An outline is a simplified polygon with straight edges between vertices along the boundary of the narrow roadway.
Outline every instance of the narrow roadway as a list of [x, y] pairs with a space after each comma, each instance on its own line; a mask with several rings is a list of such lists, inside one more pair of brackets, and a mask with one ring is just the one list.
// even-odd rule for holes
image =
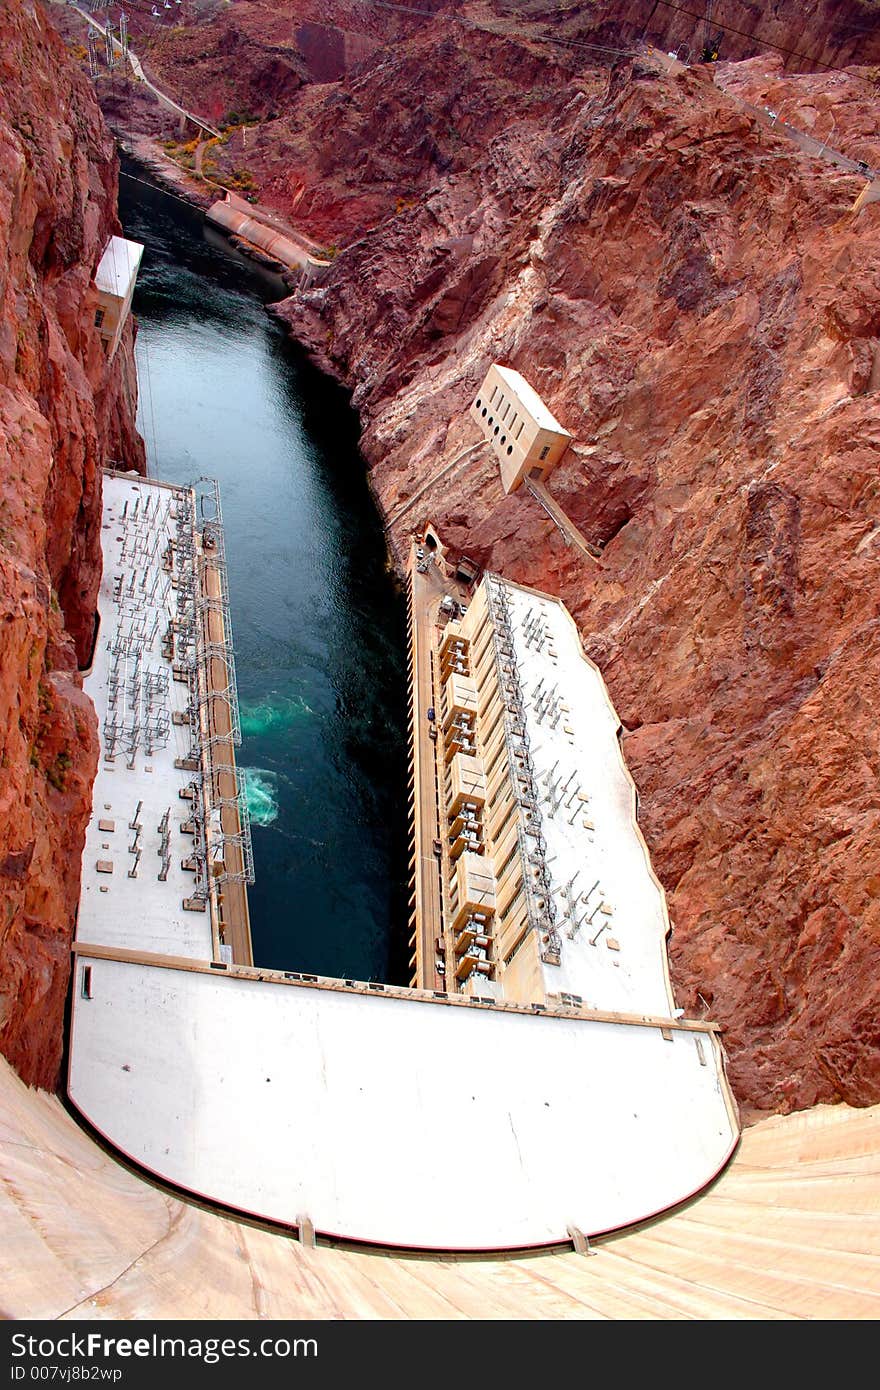
[[[806, 153], [826, 161], [866, 179], [869, 185], [875, 184], [880, 185], [880, 174], [845, 155], [805, 132], [779, 119], [777, 114], [728, 91], [719, 84], [717, 89], [742, 110], [755, 117], [766, 127], [789, 140]], [[668, 73], [675, 74], [688, 70], [688, 65], [669, 54], [649, 46], [648, 51], [649, 57]]]
[[[233, 963], [240, 965], [253, 965], [253, 953], [245, 879], [247, 867], [238, 841], [243, 829], [238, 812], [238, 797], [244, 786], [243, 774], [236, 769], [230, 702], [237, 698], [231, 676], [230, 658], [211, 654], [204, 664], [206, 702], [202, 715], [205, 725], [202, 732], [203, 745], [210, 749], [203, 771], [206, 790], [208, 869], [209, 876], [214, 868], [211, 852], [211, 809], [220, 802], [220, 821], [224, 834], [223, 855], [226, 871], [230, 875], [217, 890], [218, 928], [222, 925], [225, 944], [231, 947]], [[215, 607], [206, 611], [203, 621], [202, 641], [216, 650], [227, 650], [227, 636], [220, 611]], [[203, 596], [219, 605], [221, 596], [219, 577], [215, 569], [207, 565], [203, 572]]]
[[[147, 77], [140, 60], [129, 46], [125, 52], [135, 78], [146, 86], [164, 106], [215, 137], [219, 137], [221, 132], [193, 112], [188, 110], [168, 96]], [[106, 41], [107, 32], [105, 27], [72, 0], [67, 0], [68, 7], [72, 9], [93, 28], [99, 32]], [[118, 39], [110, 36], [115, 51], [122, 55], [124, 50]], [[63, 3], [65, 0], [54, 0], [55, 3]]]

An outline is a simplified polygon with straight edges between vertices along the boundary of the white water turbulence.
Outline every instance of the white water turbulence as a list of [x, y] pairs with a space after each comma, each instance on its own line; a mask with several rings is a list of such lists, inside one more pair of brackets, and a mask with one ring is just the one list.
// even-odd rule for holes
[[250, 819], [253, 824], [265, 827], [276, 821], [279, 813], [278, 786], [278, 775], [266, 769], [244, 767], [240, 769], [244, 777], [246, 802]]
[[242, 733], [246, 735], [259, 735], [287, 730], [307, 719], [313, 712], [305, 700], [296, 695], [286, 696], [274, 692], [263, 700], [251, 702], [242, 702], [240, 712]]

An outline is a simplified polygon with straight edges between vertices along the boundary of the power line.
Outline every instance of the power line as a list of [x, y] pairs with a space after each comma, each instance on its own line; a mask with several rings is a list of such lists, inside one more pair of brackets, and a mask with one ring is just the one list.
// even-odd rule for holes
[[[769, 48], [812, 65], [836, 72], [844, 70], [833, 64], [824, 63], [806, 54], [768, 40], [759, 39], [755, 35], [716, 20], [713, 27], [724, 32], [739, 36], [760, 47]], [[671, 0], [658, 0], [659, 4], [693, 19], [699, 23], [705, 17]]]
[[611, 54], [615, 56], [630, 57], [639, 57], [637, 50], [597, 44], [544, 32], [534, 33], [512, 28], [509, 32], [501, 31], [467, 18], [455, 12], [430, 11], [396, 3], [391, 0], [361, 0], [365, 7], [375, 7], [430, 19], [444, 18], [472, 30], [490, 34], [503, 39], [518, 39], [531, 42], [556, 44], [561, 46]]
[[[618, 57], [636, 58], [640, 56], [638, 50], [595, 44], [545, 32], [530, 32], [519, 29], [501, 32], [466, 18], [455, 12], [444, 14], [442, 10], [430, 11], [388, 0], [360, 0], [365, 7], [381, 8], [428, 19], [436, 19], [442, 16], [466, 28], [507, 38], [608, 54]], [[834, 64], [823, 62], [797, 50], [759, 37], [715, 19], [713, 0], [707, 0], [706, 13], [702, 14], [670, 0], [656, 0], [642, 34], [642, 42], [656, 10], [661, 5], [694, 20], [697, 25], [704, 24], [709, 28], [742, 37], [759, 48], [767, 48], [830, 72], [845, 72], [844, 68]], [[875, 90], [878, 83], [855, 73], [854, 78], [865, 83]]]
[[[656, 0], [642, 34], [642, 43], [649, 24], [659, 4], [706, 25], [707, 43], [711, 42], [709, 35], [713, 29], [743, 37], [756, 46], [769, 48], [832, 72], [845, 72], [840, 67], [822, 62], [790, 48], [761, 39], [714, 19], [714, 0], [707, 0], [705, 14], [701, 15], [670, 0]], [[637, 50], [606, 47], [557, 35], [528, 33], [521, 30], [501, 32], [467, 19], [454, 12], [445, 16], [467, 28], [496, 35], [503, 38], [519, 38], [527, 41], [553, 43], [569, 47], [608, 53], [623, 57], [634, 58], [641, 56]], [[437, 18], [440, 12], [427, 11], [396, 3], [391, 0], [362, 0], [362, 4], [432, 19]], [[876, 83], [856, 73], [849, 75], [875, 89]]]
[[[373, 6], [429, 18], [436, 18], [439, 12], [418, 9], [413, 7], [399, 4], [391, 3], [387, 0], [363, 0], [363, 3], [368, 6], [372, 4]], [[458, 19], [457, 14], [454, 18]]]

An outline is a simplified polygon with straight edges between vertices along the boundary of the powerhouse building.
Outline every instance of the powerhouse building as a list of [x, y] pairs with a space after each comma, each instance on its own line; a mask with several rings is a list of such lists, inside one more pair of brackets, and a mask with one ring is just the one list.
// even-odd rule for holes
[[665, 946], [670, 927], [663, 891], [653, 872], [637, 820], [637, 795], [620, 750], [618, 720], [598, 669], [585, 657], [574, 623], [561, 601], [488, 574], [481, 582], [464, 616], [443, 628], [437, 651], [442, 805], [446, 972], [447, 986], [472, 995], [544, 1004], [561, 996], [596, 1008], [669, 1014], [673, 1008]]

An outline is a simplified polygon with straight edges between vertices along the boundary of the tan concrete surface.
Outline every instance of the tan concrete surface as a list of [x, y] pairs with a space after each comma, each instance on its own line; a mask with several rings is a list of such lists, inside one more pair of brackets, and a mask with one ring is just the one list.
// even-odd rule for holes
[[675, 1319], [872, 1318], [880, 1313], [880, 1107], [862, 1111], [835, 1106], [768, 1120], [745, 1132], [739, 1153], [713, 1190], [680, 1212], [646, 1228], [599, 1243], [595, 1259], [565, 1251], [509, 1258], [464, 1259], [402, 1256], [330, 1247], [303, 1248], [295, 1239], [201, 1209], [149, 1184], [98, 1148], [64, 1110], [57, 1098], [25, 1088], [4, 1061], [0, 1062], [0, 1312], [11, 1318], [314, 1318]]
[[[214, 760], [220, 770], [214, 774], [210, 795], [227, 799], [220, 814], [224, 832], [231, 837], [240, 834], [241, 828], [237, 809], [232, 803], [238, 792], [241, 774], [235, 772], [235, 752], [228, 699], [231, 692], [227, 662], [215, 656], [205, 662], [204, 676], [207, 689], [212, 695], [207, 704], [205, 736], [214, 740]], [[222, 885], [224, 942], [231, 947], [234, 964], [253, 965], [253, 953], [246, 885], [231, 878]], [[224, 647], [227, 639], [221, 612], [212, 608], [204, 617], [203, 639], [216, 647]], [[245, 867], [241, 850], [232, 839], [227, 843], [225, 854], [230, 874], [243, 874]], [[204, 569], [203, 587], [205, 596], [219, 603], [221, 591], [219, 578], [215, 570], [209, 566]]]

